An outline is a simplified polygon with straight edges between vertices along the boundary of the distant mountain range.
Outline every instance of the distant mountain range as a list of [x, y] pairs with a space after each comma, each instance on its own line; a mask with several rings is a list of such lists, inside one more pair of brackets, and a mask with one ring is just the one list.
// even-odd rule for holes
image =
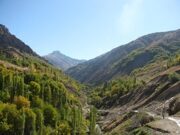
[[69, 57], [63, 54], [59, 51], [55, 51], [43, 57], [48, 61], [50, 61], [48, 62], [54, 65], [54, 66], [63, 70], [66, 70], [81, 63], [87, 61], [85, 60], [80, 60]]
[[120, 46], [94, 59], [90, 60], [71, 68], [67, 70], [67, 73], [74, 78], [80, 81], [80, 82], [92, 84], [99, 84], [106, 81], [110, 80], [115, 77], [122, 75], [127, 75], [131, 74], [134, 70], [145, 66], [157, 60], [162, 59], [166, 59], [171, 55], [180, 52], [180, 29], [178, 30], [166, 32], [155, 33], [143, 36], [127, 44], [123, 45]]

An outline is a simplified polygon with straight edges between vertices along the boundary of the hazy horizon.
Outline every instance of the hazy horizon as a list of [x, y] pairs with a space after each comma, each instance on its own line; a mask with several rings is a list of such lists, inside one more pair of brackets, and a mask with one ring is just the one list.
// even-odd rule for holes
[[41, 56], [46, 55], [57, 50], [70, 57], [78, 59], [84, 59], [88, 60], [103, 54], [119, 46], [127, 43], [139, 37], [150, 33], [167, 31], [179, 29], [180, 27], [179, 10], [180, 1], [176, 0], [160, 0], [158, 1], [154, 0], [150, 1], [144, 0], [114, 0], [110, 1], [106, 0], [99, 0], [85, 1], [81, 0], [75, 1], [70, 0], [66, 1], [61, 1], [55, 0], [51, 1], [19, 0], [9, 1], [11, 0], [0, 0], [0, 23], [6, 26], [12, 34], [16, 35], [20, 39], [28, 45]]

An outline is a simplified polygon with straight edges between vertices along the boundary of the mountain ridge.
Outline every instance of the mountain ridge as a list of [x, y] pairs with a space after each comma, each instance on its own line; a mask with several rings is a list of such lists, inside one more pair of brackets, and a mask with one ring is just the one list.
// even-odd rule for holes
[[[167, 55], [174, 54], [172, 53], [179, 50], [180, 34], [180, 29], [179, 29], [174, 31], [162, 32], [154, 33], [143, 36], [124, 45], [118, 46], [120, 47], [115, 48], [108, 52], [95, 58], [80, 64], [67, 70], [67, 73], [74, 78], [80, 81], [81, 82], [91, 84], [97, 84], [111, 79], [117, 75], [129, 74], [136, 68], [142, 67], [143, 66], [152, 60], [158, 55], [162, 55], [163, 58]], [[134, 61], [130, 59], [136, 59], [139, 57], [138, 63], [134, 65], [132, 65]], [[141, 58], [148, 58], [145, 60], [141, 59]], [[125, 65], [126, 64], [131, 64], [131, 66], [129, 65]], [[124, 63], [124, 65], [126, 66], [122, 67]], [[127, 71], [126, 68], [128, 68], [129, 69]], [[140, 63], [143, 62], [145, 63]]]
[[5, 27], [7, 26], [0, 24], [0, 41], [1, 47], [0, 45], [1, 52], [2, 50], [11, 49], [17, 49], [21, 52], [23, 53], [27, 53], [34, 56], [38, 56], [39, 57], [30, 47], [20, 40], [14, 35], [9, 32], [8, 28]]

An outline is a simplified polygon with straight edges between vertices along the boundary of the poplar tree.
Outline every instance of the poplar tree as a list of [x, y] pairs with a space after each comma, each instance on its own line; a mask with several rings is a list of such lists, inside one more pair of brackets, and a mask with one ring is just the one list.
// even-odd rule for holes
[[90, 135], [94, 135], [95, 134], [96, 120], [96, 111], [95, 107], [91, 107], [90, 110]]

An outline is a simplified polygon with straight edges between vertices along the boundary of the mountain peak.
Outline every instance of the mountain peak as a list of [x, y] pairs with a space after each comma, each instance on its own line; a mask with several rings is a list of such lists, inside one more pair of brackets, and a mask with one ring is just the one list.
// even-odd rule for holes
[[85, 61], [86, 60], [81, 60], [75, 59], [65, 55], [59, 51], [53, 51], [53, 52], [43, 57], [50, 62], [52, 64], [58, 68], [63, 69], [61, 70], [66, 70], [81, 63]]
[[54, 51], [50, 54], [62, 54], [60, 51], [56, 50], [57, 51]]

